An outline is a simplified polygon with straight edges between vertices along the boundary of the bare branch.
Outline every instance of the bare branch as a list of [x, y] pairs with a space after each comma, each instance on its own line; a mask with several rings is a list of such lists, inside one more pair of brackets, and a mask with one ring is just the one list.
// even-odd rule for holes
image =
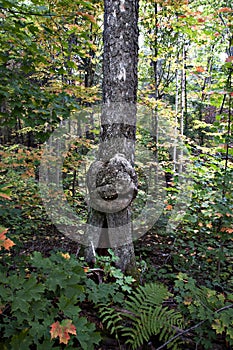
[[[208, 320], [203, 320], [195, 325], [181, 332], [170, 339], [161, 346], [155, 350], [160, 350], [164, 348], [170, 343], [174, 340], [181, 336], [182, 336], [199, 327]], [[225, 306], [215, 311], [217, 313], [219, 313], [223, 311], [228, 309], [233, 308], [233, 304], [231, 304], [226, 306]]]

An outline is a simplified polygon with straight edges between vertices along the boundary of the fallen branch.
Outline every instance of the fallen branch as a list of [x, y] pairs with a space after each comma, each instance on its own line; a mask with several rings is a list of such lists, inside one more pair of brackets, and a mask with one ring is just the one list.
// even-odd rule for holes
[[[161, 346], [156, 349], [156, 350], [160, 350], [164, 348], [170, 343], [174, 340], [181, 336], [182, 336], [187, 333], [188, 333], [193, 330], [199, 327], [208, 320], [203, 320], [197, 324], [183, 331], [182, 331], [178, 334], [174, 336], [166, 342]], [[223, 311], [228, 309], [233, 308], [233, 304], [231, 304], [214, 311], [217, 313], [219, 313]]]

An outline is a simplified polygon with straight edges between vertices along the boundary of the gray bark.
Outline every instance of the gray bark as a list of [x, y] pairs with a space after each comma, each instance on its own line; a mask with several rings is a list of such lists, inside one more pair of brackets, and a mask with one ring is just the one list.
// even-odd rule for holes
[[134, 170], [134, 151], [136, 136], [136, 116], [137, 82], [138, 40], [138, 0], [104, 0], [104, 31], [103, 35], [104, 43], [103, 68], [103, 106], [101, 116], [100, 144], [97, 159], [90, 167], [87, 178], [87, 183], [89, 191], [90, 210], [87, 233], [90, 238], [90, 246], [86, 251], [86, 259], [89, 261], [93, 259], [94, 252], [93, 247], [112, 247], [119, 258], [117, 265], [122, 271], [130, 273], [136, 270], [134, 251], [132, 240], [131, 213], [130, 205], [137, 193], [137, 177]]

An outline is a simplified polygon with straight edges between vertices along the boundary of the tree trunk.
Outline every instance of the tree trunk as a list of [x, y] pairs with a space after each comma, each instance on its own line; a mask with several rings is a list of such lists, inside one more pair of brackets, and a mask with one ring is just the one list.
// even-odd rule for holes
[[99, 150], [97, 159], [90, 167], [87, 178], [87, 182], [90, 198], [90, 210], [87, 233], [90, 240], [90, 246], [86, 251], [86, 260], [91, 261], [95, 252], [95, 248], [100, 247], [106, 248], [111, 247], [119, 258], [117, 265], [123, 272], [135, 273], [136, 269], [134, 250], [132, 241], [131, 212], [130, 204], [137, 194], [137, 178], [133, 167], [134, 163], [134, 151], [136, 136], [136, 115], [137, 81], [138, 41], [138, 0], [104, 0], [104, 31], [103, 35], [104, 43], [103, 70], [103, 104], [101, 116], [101, 126]]

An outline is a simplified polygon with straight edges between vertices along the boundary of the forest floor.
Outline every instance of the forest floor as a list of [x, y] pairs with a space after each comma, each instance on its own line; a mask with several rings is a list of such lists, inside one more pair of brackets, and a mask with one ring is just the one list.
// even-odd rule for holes
[[[155, 231], [153, 230], [135, 242], [135, 252], [138, 260], [145, 261], [150, 263], [149, 272], [146, 276], [141, 275], [141, 283], [148, 282], [151, 276], [152, 281], [156, 279], [167, 285], [168, 289], [172, 290], [172, 283], [165, 272], [164, 278], [161, 273], [155, 278], [158, 271], [162, 271], [161, 268], [168, 268], [170, 273], [178, 273], [177, 269], [172, 262], [171, 247], [167, 249], [170, 243], [165, 235], [157, 235]], [[52, 252], [60, 251], [80, 256], [80, 246], [78, 243], [71, 240], [52, 227], [50, 233], [48, 234], [49, 230], [36, 236], [24, 237], [26, 238], [17, 252], [17, 255], [27, 256], [31, 254], [35, 251], [41, 252], [44, 257], [50, 256]], [[121, 345], [113, 338], [108, 334], [106, 334], [106, 338], [103, 340], [101, 345], [96, 347], [96, 350], [126, 350], [129, 348], [121, 343]], [[102, 326], [97, 316], [93, 315], [93, 310], [87, 302], [83, 309], [83, 313], [91, 322], [95, 322], [96, 328], [102, 332]], [[192, 339], [193, 334], [188, 333], [185, 339], [185, 345], [180, 350], [193, 350], [195, 349], [202, 350], [201, 347], [196, 348], [196, 345]], [[154, 339], [146, 346], [141, 347], [137, 350], [154, 350], [162, 344], [157, 339]], [[214, 344], [212, 350], [232, 350], [223, 343], [220, 338], [218, 343]], [[203, 275], [201, 278], [205, 278]]]

